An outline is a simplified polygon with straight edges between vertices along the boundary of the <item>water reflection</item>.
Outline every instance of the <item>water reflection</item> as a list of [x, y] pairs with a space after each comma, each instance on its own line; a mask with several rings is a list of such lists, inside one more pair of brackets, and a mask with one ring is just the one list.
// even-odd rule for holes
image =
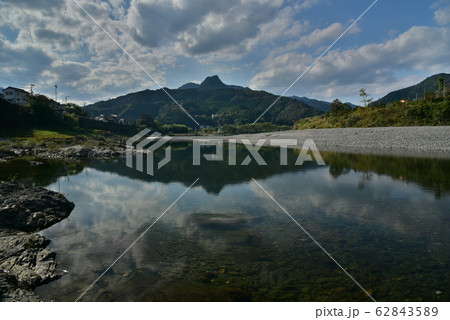
[[443, 194], [449, 195], [450, 186], [450, 161], [446, 159], [407, 158], [403, 157], [383, 156], [356, 154], [324, 153], [323, 156], [330, 169], [330, 173], [333, 177], [337, 178], [352, 171], [362, 173], [361, 180], [358, 184], [358, 188], [364, 188], [365, 181], [370, 180], [373, 174], [382, 175], [386, 175], [398, 180], [417, 183], [426, 189], [432, 191], [438, 199]]
[[[190, 191], [82, 298], [86, 301], [370, 301], [364, 294], [250, 179], [255, 177], [378, 301], [448, 301], [450, 286], [448, 277], [449, 253], [449, 161], [324, 153], [325, 168], [312, 163], [299, 167], [294, 166], [297, 153], [289, 151], [289, 166], [278, 166], [278, 150], [264, 149], [261, 153], [270, 166], [260, 167], [254, 165], [230, 167], [223, 163], [211, 162], [198, 167], [193, 166], [189, 146], [178, 145], [173, 152], [173, 161], [152, 177], [126, 167], [123, 160], [80, 163], [46, 162], [48, 177], [36, 168], [17, 163], [16, 180], [41, 184], [50, 183], [49, 188], [63, 192], [76, 206], [71, 218], [41, 232], [52, 241], [52, 249], [58, 252], [59, 267], [70, 272], [57, 281], [39, 288], [38, 292], [49, 300], [74, 301], [123, 251], [141, 233], [199, 176], [199, 183]], [[2, 178], [12, 174], [11, 165], [6, 173], [5, 167], [0, 167]], [[71, 178], [55, 180], [59, 172]]]

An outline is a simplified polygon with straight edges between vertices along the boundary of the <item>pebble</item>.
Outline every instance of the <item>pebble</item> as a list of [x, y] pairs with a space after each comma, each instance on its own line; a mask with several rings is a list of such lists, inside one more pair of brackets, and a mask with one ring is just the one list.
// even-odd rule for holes
[[[403, 155], [426, 155], [431, 152], [440, 156], [447, 158], [450, 147], [448, 138], [450, 131], [450, 126], [430, 127], [425, 126], [423, 127], [388, 127], [366, 128], [353, 128], [319, 129], [299, 130], [253, 134], [246, 134], [228, 137], [247, 138], [253, 141], [262, 138], [267, 139], [267, 145], [271, 139], [278, 139], [297, 138], [300, 147], [303, 141], [309, 137], [315, 140], [320, 151], [350, 151], [359, 153], [363, 152], [376, 152], [383, 151], [388, 154]], [[356, 140], [354, 133], [358, 133]], [[404, 139], [398, 139], [401, 135]]]

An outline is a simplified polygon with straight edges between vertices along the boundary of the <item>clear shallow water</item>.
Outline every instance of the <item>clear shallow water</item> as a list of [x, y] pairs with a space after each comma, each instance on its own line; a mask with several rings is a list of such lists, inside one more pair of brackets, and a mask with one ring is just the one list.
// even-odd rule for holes
[[69, 218], [41, 233], [52, 241], [50, 248], [58, 253], [58, 268], [70, 271], [60, 279], [36, 289], [46, 300], [73, 301], [150, 225], [164, 212], [167, 208], [196, 178], [201, 178], [101, 279], [83, 296], [82, 301], [370, 301], [364, 292], [346, 276], [258, 186], [251, 178], [256, 179], [377, 301], [449, 301], [450, 225], [450, 161], [361, 155], [323, 154], [327, 166], [317, 166], [314, 162], [294, 167], [296, 151], [289, 151], [289, 166], [278, 166], [278, 150], [266, 149], [261, 153], [269, 166], [228, 167], [225, 162], [204, 163], [199, 167], [193, 167], [190, 147], [186, 144], [173, 144], [172, 162], [151, 177], [126, 167], [124, 159], [79, 164], [49, 161], [39, 167], [29, 167], [20, 161], [8, 166], [0, 166], [0, 178], [43, 185], [64, 194], [77, 205]]

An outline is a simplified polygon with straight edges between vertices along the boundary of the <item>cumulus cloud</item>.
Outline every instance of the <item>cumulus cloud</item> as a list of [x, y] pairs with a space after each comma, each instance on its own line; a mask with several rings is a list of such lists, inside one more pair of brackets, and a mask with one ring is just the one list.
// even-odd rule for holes
[[446, 25], [450, 24], [450, 6], [449, 6], [438, 9], [434, 13], [434, 19], [441, 25]]
[[68, 33], [64, 32], [59, 32], [52, 30], [41, 28], [32, 31], [34, 37], [36, 41], [41, 42], [45, 42], [52, 45], [56, 46], [60, 50], [68, 49], [72, 49], [75, 41], [74, 37]]
[[[138, 90], [150, 86], [148, 81], [143, 81], [143, 76], [109, 37], [85, 15], [74, 1], [47, 0], [41, 1], [19, 0], [21, 1], [1, 1], [0, 6], [0, 27], [5, 26], [17, 32], [15, 39], [8, 37], [9, 41], [4, 37], [0, 37], [2, 80], [10, 84], [35, 83], [37, 93], [51, 94], [54, 83], [58, 83], [62, 94], [77, 96], [76, 92], [86, 94], [83, 100], [92, 100], [111, 96], [111, 92], [134, 89]], [[150, 59], [144, 55], [149, 53], [126, 39], [130, 38], [125, 23], [125, 2], [121, 0], [96, 2], [80, 0], [79, 3], [115, 38], [136, 55], [143, 58], [142, 63], [150, 71], [155, 72], [155, 67], [162, 64], [149, 65], [161, 56], [160, 52], [154, 53], [155, 59]], [[161, 63], [173, 63], [173, 59], [163, 59]], [[154, 77], [163, 75], [161, 70]]]
[[16, 77], [28, 77], [37, 78], [45, 69], [51, 65], [53, 58], [43, 50], [35, 46], [26, 44], [18, 44], [12, 43], [3, 38], [0, 37], [0, 69], [2, 70], [3, 76], [8, 75], [13, 75]]
[[267, 22], [260, 27], [260, 35], [256, 42], [263, 43], [279, 39], [290, 39], [299, 36], [308, 30], [309, 26], [309, 21], [300, 21], [295, 19], [295, 15], [299, 13], [301, 10], [291, 7], [285, 7], [276, 15], [274, 19]]
[[51, 10], [60, 9], [64, 6], [64, 2], [59, 0], [42, 0], [38, 1], [22, 0], [4, 0], [2, 1], [4, 5], [9, 5], [12, 7], [17, 7], [22, 9], [31, 10], [36, 10], [36, 9], [40, 10], [43, 8], [48, 8], [48, 10]]
[[242, 43], [257, 36], [260, 31], [260, 27], [270, 21], [276, 16], [277, 12], [283, 1], [247, 0], [235, 0], [224, 2], [212, 2], [208, 0], [196, 1], [191, 0], [177, 1], [133, 0], [127, 18], [127, 23], [135, 40], [145, 46], [152, 48], [171, 43], [175, 44], [178, 53], [190, 56], [220, 52], [224, 50], [230, 53], [247, 50], [248, 46], [242, 45]]
[[[327, 24], [307, 18], [304, 14], [315, 11], [313, 6], [331, 1], [313, 0], [294, 1], [278, 0], [235, 0], [225, 1], [197, 0], [77, 0], [91, 16], [115, 39], [162, 85], [166, 85], [168, 77], [173, 79], [176, 72], [197, 67], [202, 70], [241, 73], [256, 72], [248, 84], [253, 88], [269, 90], [284, 89], [306, 69], [320, 51], [344, 31], [345, 21], [331, 21]], [[51, 94], [54, 83], [73, 97], [78, 94], [83, 100], [93, 101], [147, 88], [159, 88], [72, 0], [2, 0], [0, 4], [0, 58], [1, 78], [5, 85], [17, 83], [35, 83], [37, 92]], [[390, 34], [391, 40], [330, 52], [304, 77], [311, 85], [330, 84], [343, 86], [362, 81], [393, 81], [395, 72], [402, 69], [419, 70], [438, 70], [447, 59], [449, 11], [448, 3], [440, 2], [433, 7], [435, 20], [441, 28], [415, 27], [401, 34]], [[350, 32], [359, 32], [359, 28], [352, 28]], [[327, 88], [328, 95], [334, 93]]]
[[297, 9], [307, 9], [312, 7], [320, 3], [323, 0], [305, 0], [301, 1], [295, 5]]
[[322, 29], [316, 29], [308, 35], [302, 38], [299, 42], [299, 46], [308, 46], [310, 47], [321, 43], [326, 40], [335, 39], [345, 31], [344, 26], [340, 23], [334, 23], [326, 28]]
[[[450, 47], [450, 33], [449, 29], [428, 27], [413, 27], [395, 38], [381, 43], [367, 44], [356, 49], [338, 50], [331, 51], [318, 62], [299, 82], [298, 86], [305, 82], [316, 86], [331, 87], [345, 86], [354, 83], [361, 85], [367, 83], [394, 81], [394, 73], [403, 70], [441, 70], [448, 66]], [[251, 88], [275, 88], [279, 90], [287, 88], [312, 62], [315, 57], [309, 54], [289, 52], [275, 56], [271, 56], [261, 62], [261, 71], [251, 79]], [[328, 93], [333, 94], [334, 90]]]
[[[293, 19], [293, 14], [287, 7], [280, 11], [284, 0], [234, 0], [226, 2], [218, 2], [206, 0], [173, 0], [169, 1], [149, 0], [122, 0], [98, 1], [78, 0], [82, 7], [114, 38], [154, 77], [164, 86], [166, 68], [184, 67], [177, 65], [179, 56], [192, 57], [205, 64], [213, 64], [217, 61], [239, 60], [259, 44], [279, 36], [291, 36], [300, 30], [301, 24]], [[8, 1], [0, 2], [0, 27], [5, 26], [17, 32], [17, 36], [9, 42], [2, 36], [2, 61], [14, 61], [3, 68], [3, 77], [14, 77], [19, 69], [33, 75], [33, 79], [23, 80], [36, 83], [36, 91], [41, 84], [49, 87], [51, 83], [59, 82], [60, 87], [66, 87], [79, 92], [96, 92], [96, 96], [87, 99], [98, 98], [103, 93], [108, 97], [108, 90], [123, 88], [138, 90], [150, 87], [157, 88], [143, 73], [127, 56], [83, 11], [74, 1], [46, 0], [37, 2], [29, 0]]]

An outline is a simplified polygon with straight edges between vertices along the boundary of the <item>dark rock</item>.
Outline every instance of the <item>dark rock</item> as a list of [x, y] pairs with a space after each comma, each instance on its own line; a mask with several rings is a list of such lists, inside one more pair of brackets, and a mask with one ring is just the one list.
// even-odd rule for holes
[[0, 269], [2, 273], [15, 278], [18, 286], [25, 288], [33, 288], [41, 284], [46, 283], [60, 276], [56, 273], [56, 260], [55, 262], [56, 253], [46, 248], [51, 241], [42, 236], [34, 233], [30, 234], [25, 232], [8, 230], [0, 230]]
[[14, 302], [18, 301], [23, 302], [40, 302], [43, 300], [33, 291], [18, 287], [17, 283], [14, 278], [15, 277], [10, 276], [6, 273], [0, 272], [0, 302]]
[[34, 231], [46, 228], [67, 217], [74, 208], [74, 204], [70, 202], [62, 195], [40, 187], [28, 188], [14, 183], [2, 182], [0, 186], [0, 301], [43, 301], [33, 290], [35, 287], [56, 279], [62, 276], [56, 272], [56, 253], [46, 248], [51, 241], [40, 235], [35, 233], [29, 233], [18, 230]]
[[63, 195], [40, 187], [27, 188], [17, 184], [3, 181], [0, 185], [0, 227], [5, 228], [22, 230], [27, 231], [35, 231], [44, 229], [68, 217], [70, 213], [74, 208], [74, 204], [66, 199]]
[[55, 253], [46, 248], [50, 241], [41, 235], [9, 230], [0, 230], [0, 301], [40, 301], [42, 299], [31, 290], [35, 287], [61, 277], [56, 271], [56, 266]]
[[87, 147], [79, 145], [74, 145], [76, 146], [64, 147], [57, 151], [52, 152], [48, 151], [44, 151], [39, 153], [39, 157], [44, 158], [74, 159], [79, 160], [91, 159], [95, 158], [98, 159], [116, 157], [122, 156], [125, 152], [124, 148], [120, 148], [96, 147]]
[[11, 151], [0, 151], [0, 161], [8, 161], [13, 159], [17, 157], [18, 156], [15, 152]]
[[12, 147], [11, 152], [13, 152], [16, 156], [16, 157], [20, 156], [24, 156], [33, 155], [34, 153], [35, 152], [31, 149], [13, 148]]
[[68, 158], [79, 158], [83, 159], [88, 158], [92, 156], [93, 152], [91, 148], [85, 147], [78, 145], [74, 145], [76, 146], [65, 147], [67, 148], [61, 148], [59, 152], [63, 155]]

